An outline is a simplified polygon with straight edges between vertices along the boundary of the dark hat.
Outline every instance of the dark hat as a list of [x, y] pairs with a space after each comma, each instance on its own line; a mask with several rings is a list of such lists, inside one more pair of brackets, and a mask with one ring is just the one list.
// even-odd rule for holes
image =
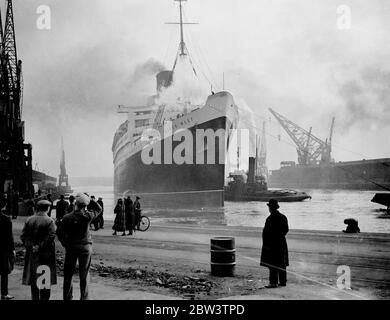
[[267, 206], [268, 206], [272, 209], [277, 209], [279, 208], [279, 204], [278, 204], [277, 200], [274, 199], [270, 199], [268, 203], [267, 202]]
[[138, 199], [142, 199], [138, 196], [136, 196], [137, 201]]

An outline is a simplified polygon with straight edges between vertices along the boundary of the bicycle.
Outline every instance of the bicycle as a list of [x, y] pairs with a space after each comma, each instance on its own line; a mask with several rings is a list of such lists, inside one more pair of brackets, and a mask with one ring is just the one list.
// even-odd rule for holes
[[150, 226], [150, 220], [147, 216], [143, 215], [141, 215], [139, 224], [137, 225], [136, 223], [136, 227], [135, 230], [138, 231], [144, 232], [148, 230]]

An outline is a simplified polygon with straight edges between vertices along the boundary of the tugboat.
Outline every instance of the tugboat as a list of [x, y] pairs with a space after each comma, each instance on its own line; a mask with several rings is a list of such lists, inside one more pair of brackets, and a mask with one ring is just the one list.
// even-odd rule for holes
[[225, 201], [256, 201], [267, 202], [271, 199], [275, 199], [279, 202], [293, 202], [302, 201], [307, 199], [311, 199], [311, 196], [304, 192], [286, 189], [274, 190], [269, 190], [267, 184], [266, 178], [262, 175], [256, 176], [256, 158], [250, 156], [249, 161], [249, 166], [248, 175], [244, 172], [238, 170], [229, 174], [229, 180], [228, 184], [225, 188]]

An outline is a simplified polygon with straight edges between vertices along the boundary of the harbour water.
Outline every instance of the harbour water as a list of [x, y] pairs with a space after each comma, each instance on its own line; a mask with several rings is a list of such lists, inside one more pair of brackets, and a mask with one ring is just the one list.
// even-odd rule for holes
[[[312, 199], [301, 202], [287, 203], [280, 203], [280, 211], [286, 215], [289, 221], [290, 229], [340, 231], [346, 228], [343, 222], [345, 218], [354, 218], [358, 220], [361, 232], [369, 232], [390, 233], [390, 216], [379, 210], [384, 207], [370, 202], [375, 193], [371, 191], [331, 190], [302, 190], [311, 195]], [[143, 210], [143, 214], [150, 217], [152, 223], [169, 223], [186, 224], [198, 226], [217, 225], [263, 227], [268, 213], [268, 208], [264, 202], [225, 202], [225, 208], [202, 208], [198, 210]], [[113, 220], [114, 197], [112, 186], [73, 186], [75, 192], [84, 191], [99, 197], [103, 197], [105, 205], [105, 219]]]

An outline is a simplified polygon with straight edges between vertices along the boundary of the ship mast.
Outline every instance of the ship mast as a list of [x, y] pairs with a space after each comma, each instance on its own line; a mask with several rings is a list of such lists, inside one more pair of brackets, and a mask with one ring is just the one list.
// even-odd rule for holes
[[179, 1], [180, 7], [180, 31], [181, 37], [180, 48], [181, 52], [180, 54], [181, 56], [186, 55], [185, 50], [184, 52], [185, 46], [184, 37], [183, 26], [183, 22], [182, 5], [182, 1], [184, 0], [176, 0], [174, 1]]
[[186, 0], [174, 0], [175, 2], [179, 2], [180, 14], [180, 22], [169, 22], [165, 24], [171, 24], [180, 25], [180, 56], [185, 56], [187, 55], [185, 51], [186, 51], [186, 45], [184, 39], [184, 25], [199, 24], [197, 23], [183, 22], [183, 6], [182, 2], [188, 1]]

